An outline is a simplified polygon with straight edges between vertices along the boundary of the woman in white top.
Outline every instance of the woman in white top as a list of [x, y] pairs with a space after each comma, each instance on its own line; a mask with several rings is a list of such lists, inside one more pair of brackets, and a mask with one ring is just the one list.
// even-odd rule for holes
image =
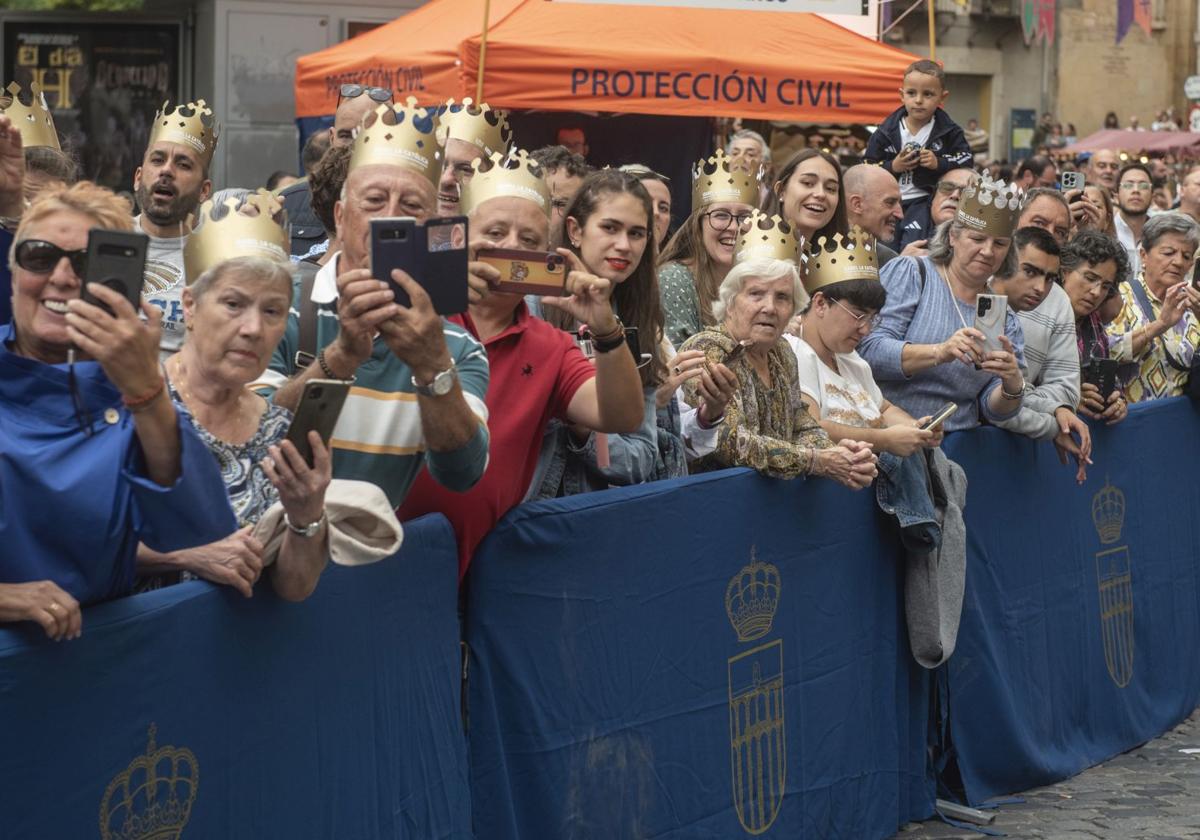
[[[813, 404], [812, 414], [832, 439], [854, 438], [872, 444], [876, 452], [890, 452], [903, 458], [923, 447], [936, 448], [944, 435], [940, 425], [928, 431], [920, 428], [930, 417], [916, 420], [903, 409], [885, 399], [873, 378], [870, 367], [855, 350], [877, 321], [887, 296], [874, 264], [867, 267], [842, 259], [820, 266], [811, 257], [804, 284], [812, 299], [801, 315], [793, 320], [790, 335], [785, 335], [797, 358], [801, 394]], [[855, 277], [844, 280], [846, 266]]]

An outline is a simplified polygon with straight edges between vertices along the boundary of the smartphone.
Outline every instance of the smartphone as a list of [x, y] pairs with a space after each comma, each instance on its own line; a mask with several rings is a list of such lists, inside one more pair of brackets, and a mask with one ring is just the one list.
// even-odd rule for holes
[[342, 380], [314, 379], [307, 382], [285, 438], [293, 443], [311, 469], [313, 465], [313, 452], [308, 440], [308, 431], [317, 431], [327, 447], [350, 389], [350, 383]]
[[1007, 297], [1003, 295], [980, 294], [977, 298], [974, 327], [985, 335], [984, 353], [1003, 350], [999, 338], [1005, 331], [1007, 308]]
[[1061, 173], [1060, 179], [1061, 189], [1064, 193], [1073, 190], [1081, 190], [1084, 186], [1085, 179], [1083, 172], [1073, 171], [1067, 171]]
[[477, 253], [478, 260], [494, 267], [500, 271], [500, 280], [495, 287], [496, 291], [523, 295], [528, 294], [559, 296], [564, 295], [567, 274], [566, 259], [563, 255], [553, 252], [529, 251], [513, 249], [479, 249]]
[[931, 417], [931, 419], [920, 427], [923, 430], [929, 430], [940, 425], [952, 415], [957, 409], [957, 404], [953, 402], [948, 402]]
[[84, 301], [100, 306], [112, 314], [111, 308], [88, 293], [86, 284], [94, 282], [116, 291], [128, 300], [136, 312], [140, 312], [142, 287], [145, 281], [145, 268], [149, 237], [141, 233], [93, 228], [88, 235], [87, 264], [84, 280], [85, 285], [81, 296]]
[[466, 311], [468, 302], [467, 269], [467, 218], [462, 216], [427, 220], [423, 225], [411, 217], [376, 218], [370, 221], [371, 244], [370, 253], [372, 276], [391, 285], [397, 303], [406, 307], [411, 306], [410, 296], [391, 276], [393, 269], [401, 269], [424, 289], [431, 299], [435, 312], [442, 315], [458, 314]]
[[722, 360], [722, 364], [729, 365], [738, 360], [745, 352], [747, 348], [752, 342], [748, 339], [737, 343], [734, 347]]
[[922, 151], [922, 147], [919, 143], [912, 141], [904, 144], [902, 148], [902, 153], [907, 155], [918, 154]]
[[1116, 378], [1119, 364], [1117, 360], [1106, 358], [1091, 358], [1083, 372], [1084, 382], [1095, 385], [1100, 392], [1101, 399], [1106, 403], [1116, 386]]

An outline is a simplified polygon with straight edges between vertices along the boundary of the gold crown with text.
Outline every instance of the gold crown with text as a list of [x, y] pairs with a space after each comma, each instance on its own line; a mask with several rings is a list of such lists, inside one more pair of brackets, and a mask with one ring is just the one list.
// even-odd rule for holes
[[769, 216], [756, 209], [751, 215], [748, 228], [739, 238], [734, 255], [734, 264], [760, 259], [777, 259], [799, 264], [800, 241], [794, 228], [777, 214]]
[[467, 142], [481, 149], [488, 155], [497, 152], [504, 154], [511, 148], [513, 133], [508, 121], [508, 112], [490, 108], [485, 102], [475, 106], [471, 98], [465, 98], [460, 104], [451, 99], [437, 110], [438, 138], [443, 147], [447, 139], [455, 139]]
[[383, 165], [403, 167], [424, 176], [436, 187], [441, 175], [442, 154], [437, 135], [437, 111], [417, 106], [415, 98], [409, 97], [405, 104], [381, 103], [374, 111], [367, 114], [355, 134], [348, 172], [369, 165]]
[[1014, 185], [1009, 185], [1002, 182], [983, 179], [964, 188], [958, 206], [955, 219], [967, 227], [994, 237], [1010, 237], [1015, 229], [1020, 207], [1020, 190]]
[[475, 173], [461, 184], [460, 211], [468, 215], [489, 199], [503, 197], [517, 197], [526, 199], [536, 204], [549, 217], [551, 210], [551, 197], [540, 166], [524, 149], [514, 149], [510, 154], [494, 152], [484, 158], [478, 158], [471, 164]]
[[289, 252], [290, 242], [286, 222], [286, 214], [279, 199], [263, 188], [245, 197], [241, 204], [231, 195], [218, 206], [210, 199], [203, 204], [184, 249], [185, 279], [190, 286], [205, 272], [224, 260], [242, 257], [255, 257], [279, 262], [290, 269]]
[[1106, 484], [1093, 496], [1092, 509], [1093, 523], [1102, 544], [1111, 544], [1117, 542], [1120, 538], [1123, 526], [1126, 507], [1124, 494], [1118, 489], [1110, 484], [1106, 478]]
[[62, 150], [55, 128], [52, 115], [41, 87], [38, 83], [32, 83], [29, 88], [28, 105], [22, 98], [23, 91], [21, 85], [15, 81], [9, 83], [5, 89], [11, 99], [4, 107], [0, 107], [0, 113], [9, 117], [15, 127], [19, 130], [24, 148], [47, 147]]
[[824, 287], [850, 280], [879, 280], [876, 244], [874, 238], [855, 224], [846, 235], [838, 234], [820, 237], [805, 251], [808, 257], [804, 277], [804, 287], [810, 295]]
[[722, 149], [718, 149], [714, 154], [697, 162], [692, 170], [692, 211], [719, 202], [737, 202], [755, 207], [759, 204], [761, 167], [758, 173], [749, 173], [739, 169], [731, 168], [731, 162]]
[[150, 724], [146, 752], [133, 760], [124, 771], [111, 781], [101, 802], [99, 815], [101, 840], [178, 840], [187, 824], [198, 789], [198, 763], [190, 750], [170, 746], [156, 747], [156, 725]]
[[166, 100], [155, 116], [148, 143], [148, 149], [160, 142], [169, 142], [184, 145], [195, 153], [200, 160], [202, 167], [207, 171], [213, 158], [219, 137], [220, 127], [213, 116], [213, 112], [203, 99], [172, 108]]

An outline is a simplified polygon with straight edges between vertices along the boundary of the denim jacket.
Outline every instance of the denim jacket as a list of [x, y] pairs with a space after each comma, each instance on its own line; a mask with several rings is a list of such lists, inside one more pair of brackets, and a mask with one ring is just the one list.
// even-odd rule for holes
[[555, 419], [547, 426], [538, 463], [525, 501], [552, 498], [682, 476], [687, 474], [684, 445], [681, 436], [678, 403], [673, 399], [667, 408], [659, 411], [656, 406], [656, 388], [644, 388], [645, 412], [643, 423], [637, 431], [630, 435], [608, 434], [609, 466], [603, 468], [597, 465], [595, 432], [582, 445], [574, 439], [566, 425]]

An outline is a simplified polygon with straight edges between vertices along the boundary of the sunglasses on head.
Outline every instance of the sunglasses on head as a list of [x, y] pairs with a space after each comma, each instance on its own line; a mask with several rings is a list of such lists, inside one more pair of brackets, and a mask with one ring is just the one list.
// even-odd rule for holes
[[372, 86], [365, 86], [358, 84], [344, 84], [340, 87], [339, 94], [340, 100], [353, 99], [365, 93], [369, 98], [377, 102], [389, 102], [392, 98], [392, 92], [384, 88]]
[[15, 262], [21, 268], [36, 274], [50, 274], [64, 257], [68, 259], [75, 275], [80, 278], [85, 277], [87, 265], [87, 249], [68, 251], [46, 240], [28, 239], [17, 244], [15, 251]]

